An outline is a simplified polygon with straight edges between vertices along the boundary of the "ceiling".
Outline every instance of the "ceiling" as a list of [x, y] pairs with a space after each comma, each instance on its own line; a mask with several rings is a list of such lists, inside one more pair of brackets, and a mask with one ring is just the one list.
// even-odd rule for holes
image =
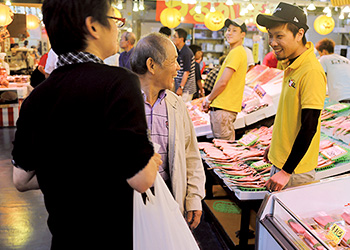
[[[39, 7], [42, 3], [45, 0], [11, 0], [12, 5], [21, 5], [35, 7]], [[312, 2], [309, 0], [285, 0], [283, 1], [287, 2], [301, 6], [306, 6], [310, 4]], [[331, 5], [331, 0], [313, 0], [314, 4], [319, 7], [323, 7], [327, 5]], [[144, 0], [145, 4], [146, 5], [151, 9], [155, 8], [157, 0]], [[201, 0], [199, 1], [206, 2], [226, 2], [226, 0]], [[266, 0], [265, 2], [273, 4], [276, 4], [282, 1], [280, 0]], [[251, 0], [235, 0], [234, 3], [243, 3], [248, 2]], [[259, 0], [252, 0], [252, 2], [260, 3], [263, 1]], [[121, 0], [125, 3], [127, 1], [133, 1], [131, 0]], [[4, 0], [0, 0], [0, 3], [6, 1]], [[164, 0], [167, 1], [173, 1], [171, 0]]]

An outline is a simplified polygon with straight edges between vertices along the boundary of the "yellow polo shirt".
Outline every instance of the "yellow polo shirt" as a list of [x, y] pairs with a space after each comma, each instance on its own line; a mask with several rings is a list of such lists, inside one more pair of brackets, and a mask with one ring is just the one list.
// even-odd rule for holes
[[[303, 53], [290, 65], [284, 65], [285, 70], [277, 113], [275, 119], [270, 150], [268, 155], [269, 159], [277, 168], [282, 169], [283, 166], [291, 152], [292, 147], [301, 127], [301, 109], [315, 109], [322, 110], [324, 106], [324, 102], [326, 93], [326, 77], [323, 69], [316, 57], [314, 53], [314, 45], [309, 41], [306, 45], [308, 49]], [[317, 166], [319, 150], [320, 134], [320, 117], [316, 133], [314, 136], [308, 150], [294, 171], [297, 174], [304, 173], [312, 170]]]
[[230, 111], [236, 112], [240, 112], [242, 107], [243, 94], [244, 90], [246, 73], [247, 69], [247, 55], [244, 47], [241, 45], [236, 47], [230, 51], [222, 65], [217, 77], [215, 85], [223, 73], [224, 69], [227, 67], [234, 69], [235, 71], [226, 86], [223, 92], [218, 95], [213, 101], [210, 106]]

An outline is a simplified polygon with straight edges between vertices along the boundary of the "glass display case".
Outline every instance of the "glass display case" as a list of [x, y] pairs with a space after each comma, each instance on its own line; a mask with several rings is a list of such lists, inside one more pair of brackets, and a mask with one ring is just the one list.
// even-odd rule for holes
[[343, 175], [343, 176], [331, 178], [307, 185], [297, 187], [266, 195], [258, 214], [257, 221], [256, 249], [262, 250], [271, 249], [315, 249], [319, 250], [326, 249], [350, 249], [350, 175]]

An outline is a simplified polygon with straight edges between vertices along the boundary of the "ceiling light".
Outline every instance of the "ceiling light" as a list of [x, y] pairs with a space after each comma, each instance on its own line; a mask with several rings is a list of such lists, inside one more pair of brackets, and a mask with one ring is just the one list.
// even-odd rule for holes
[[143, 11], [145, 9], [144, 6], [144, 0], [139, 0], [139, 10]]
[[344, 18], [344, 13], [342, 11], [339, 16], [339, 19], [343, 20]]
[[119, 8], [119, 10], [123, 9], [123, 7], [122, 0], [118, 0], [117, 6], [116, 6], [118, 10]]
[[245, 16], [246, 13], [247, 15], [248, 11], [246, 8], [241, 8], [240, 13], [239, 12], [240, 16]]
[[138, 12], [139, 10], [137, 1], [134, 1], [133, 6], [133, 10], [134, 12]]
[[10, 0], [6, 0], [6, 3], [4, 3], [8, 6], [11, 6], [11, 1]]
[[331, 12], [331, 8], [330, 10], [329, 6], [327, 6], [323, 9], [323, 13], [327, 13]]
[[214, 5], [214, 4], [215, 3], [211, 2], [210, 12], [215, 12], [216, 11]]
[[313, 2], [311, 2], [311, 3], [307, 8], [307, 10], [314, 11], [312, 10], [316, 10], [316, 8]]
[[249, 5], [247, 7], [248, 10], [254, 10], [255, 9], [252, 3], [249, 3]]
[[233, 1], [231, 0], [227, 0], [226, 3], [226, 5], [233, 5]]
[[201, 6], [199, 2], [195, 8], [195, 12], [198, 14], [201, 14], [202, 10], [201, 12]]
[[345, 6], [343, 10], [342, 11], [342, 12], [347, 13], [349, 13], [350, 11], [350, 10], [349, 6]]

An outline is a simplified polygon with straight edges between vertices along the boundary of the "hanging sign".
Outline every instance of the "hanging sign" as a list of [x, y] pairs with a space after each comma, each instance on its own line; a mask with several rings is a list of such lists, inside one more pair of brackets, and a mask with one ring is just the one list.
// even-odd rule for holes
[[[199, 14], [195, 13], [196, 4], [185, 4], [180, 1], [157, 1], [156, 10], [156, 21], [160, 21], [160, 15], [162, 11], [166, 8], [175, 8], [179, 10], [183, 18], [182, 23], [203, 24], [204, 22], [205, 15], [210, 12], [211, 2], [201, 2], [201, 13]], [[236, 4], [229, 6], [223, 3], [214, 3], [215, 9], [223, 14], [225, 18], [235, 19], [235, 18], [239, 17], [239, 13], [240, 5]]]

